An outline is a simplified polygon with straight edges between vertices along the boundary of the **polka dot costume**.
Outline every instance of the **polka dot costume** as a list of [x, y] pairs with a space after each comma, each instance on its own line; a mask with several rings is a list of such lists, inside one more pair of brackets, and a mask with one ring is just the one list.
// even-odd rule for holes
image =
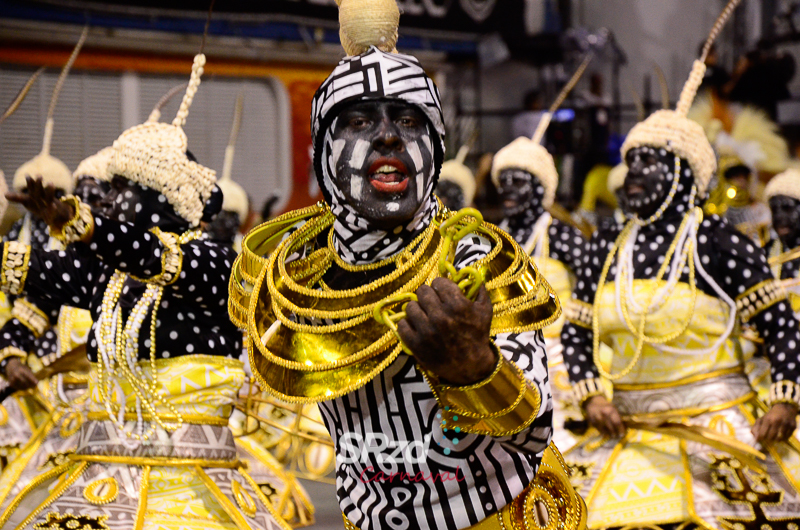
[[[750, 288], [774, 278], [764, 251], [720, 217], [713, 215], [703, 219], [698, 229], [697, 239], [700, 262], [705, 270], [729, 297], [735, 299]], [[685, 215], [690, 209], [690, 193], [693, 177], [686, 161], [681, 161], [682, 170], [678, 187], [672, 203], [658, 220], [641, 228], [636, 238], [633, 249], [634, 279], [654, 279]], [[764, 340], [771, 363], [773, 381], [790, 380], [800, 384], [800, 332], [788, 301], [781, 301], [760, 312], [749, 320]], [[577, 270], [577, 282], [573, 297], [582, 302], [593, 304], [603, 265], [613, 244], [621, 230], [621, 226], [606, 226], [597, 231], [590, 241], [590, 252], [583, 258], [583, 266]], [[562, 330], [562, 341], [565, 346], [565, 360], [573, 383], [600, 376], [593, 362], [592, 330], [567, 322]], [[698, 274], [697, 287], [708, 296], [719, 297], [710, 285]], [[684, 267], [680, 277], [681, 282], [688, 282], [688, 267]], [[608, 278], [614, 278], [617, 264], [615, 259], [610, 268]], [[665, 277], [671, 272], [668, 266]]]
[[[94, 320], [98, 319], [104, 292], [116, 269], [144, 279], [156, 277], [162, 270], [161, 257], [166, 249], [156, 236], [142, 228], [126, 222], [95, 216], [95, 226], [92, 244], [76, 244], [70, 250], [60, 252], [32, 251], [25, 289], [29, 298], [39, 303], [74, 306], [89, 310]], [[227, 286], [235, 253], [231, 248], [201, 238], [182, 245], [183, 257], [182, 269], [177, 280], [165, 288], [156, 317], [156, 358], [168, 358], [192, 354], [202, 354], [238, 358], [242, 347], [242, 335], [229, 320], [227, 310]], [[145, 290], [146, 284], [128, 277], [118, 302], [125, 319]], [[139, 359], [149, 359], [150, 343], [149, 334], [141, 333], [139, 340]], [[97, 344], [95, 336], [96, 321], [86, 347], [92, 362], [97, 360]], [[142, 329], [150, 329], [151, 312], [142, 324]]]

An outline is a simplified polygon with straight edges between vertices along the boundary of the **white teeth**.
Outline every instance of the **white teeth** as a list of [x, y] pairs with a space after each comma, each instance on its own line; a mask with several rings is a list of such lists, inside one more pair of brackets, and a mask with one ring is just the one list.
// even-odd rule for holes
[[395, 173], [399, 172], [398, 168], [388, 165], [384, 165], [377, 169], [374, 173], [377, 174], [388, 174]]

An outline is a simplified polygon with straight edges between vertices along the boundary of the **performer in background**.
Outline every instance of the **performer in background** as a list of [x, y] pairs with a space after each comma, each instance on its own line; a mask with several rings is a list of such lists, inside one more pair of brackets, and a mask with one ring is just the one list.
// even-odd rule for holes
[[[588, 500], [590, 528], [645, 527], [757, 528], [800, 523], [796, 508], [799, 501], [796, 478], [800, 465], [800, 453], [783, 443], [793, 434], [800, 398], [800, 331], [784, 291], [772, 275], [763, 251], [716, 214], [706, 218], [697, 204], [706, 193], [716, 166], [716, 157], [701, 127], [685, 117], [705, 72], [702, 59], [696, 62], [675, 111], [658, 111], [632, 129], [621, 151], [629, 169], [624, 184], [627, 206], [633, 217], [621, 228], [610, 227], [596, 233], [578, 278], [580, 283], [569, 306], [561, 340], [574, 351], [565, 355], [575, 393], [594, 429], [565, 456], [574, 468], [573, 481]], [[764, 340], [774, 379], [768, 408], [759, 401], [744, 372], [745, 360], [736, 334], [739, 323], [750, 323]], [[609, 370], [598, 362], [600, 341], [611, 345], [614, 356]], [[728, 4], [709, 37], [709, 46], [738, 2]], [[613, 402], [606, 399], [600, 376], [613, 381]]]

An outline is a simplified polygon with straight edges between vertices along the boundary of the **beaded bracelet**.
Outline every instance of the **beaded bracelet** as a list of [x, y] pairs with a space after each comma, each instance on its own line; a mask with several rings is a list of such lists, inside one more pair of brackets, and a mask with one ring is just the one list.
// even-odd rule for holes
[[27, 357], [27, 355], [24, 351], [17, 347], [13, 346], [8, 346], [0, 350], [0, 362], [6, 361], [12, 358], [18, 358], [24, 361]]
[[573, 385], [572, 388], [573, 396], [576, 403], [582, 408], [586, 402], [593, 397], [606, 395], [605, 390], [599, 378], [587, 378]]
[[74, 215], [67, 223], [63, 225], [60, 231], [56, 232], [50, 227], [50, 236], [66, 245], [82, 240], [93, 227], [94, 223], [93, 215], [89, 206], [73, 195], [69, 195], [60, 199], [63, 203], [69, 204], [73, 207]]
[[770, 405], [780, 404], [790, 404], [800, 408], [800, 385], [797, 384], [790, 381], [780, 381], [772, 384], [770, 388], [769, 399]]
[[571, 299], [565, 304], [564, 311], [567, 321], [581, 327], [591, 329], [592, 327], [593, 305], [576, 299]]
[[41, 337], [49, 326], [49, 317], [37, 307], [26, 300], [22, 299], [15, 299], [11, 314], [15, 318], [22, 324], [32, 332], [37, 339]]
[[3, 291], [14, 295], [18, 295], [23, 291], [30, 263], [30, 246], [24, 244], [16, 241], [11, 241], [4, 244], [3, 249], [2, 266], [0, 269], [0, 287]]

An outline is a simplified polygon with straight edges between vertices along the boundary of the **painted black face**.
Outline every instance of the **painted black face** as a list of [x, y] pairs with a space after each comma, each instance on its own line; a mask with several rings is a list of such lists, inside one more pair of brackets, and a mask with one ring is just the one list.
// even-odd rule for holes
[[92, 208], [97, 208], [99, 204], [110, 188], [109, 183], [101, 182], [91, 177], [82, 177], [77, 182], [73, 193]]
[[213, 221], [207, 224], [205, 230], [208, 233], [211, 240], [226, 244], [233, 244], [233, 243], [241, 225], [238, 212], [222, 211], [215, 217]]
[[333, 131], [332, 164], [335, 169], [332, 182], [343, 194], [347, 203], [362, 217], [378, 228], [391, 229], [411, 219], [427, 198], [433, 178], [433, 138], [424, 114], [416, 107], [405, 102], [380, 100], [360, 102], [346, 108], [338, 117]]
[[112, 178], [109, 192], [103, 197], [98, 206], [99, 211], [103, 216], [123, 222], [135, 223], [136, 218], [136, 214], [142, 210], [141, 197], [141, 187], [129, 180], [121, 176], [117, 175]]
[[667, 197], [676, 177], [673, 170], [675, 156], [664, 149], [659, 149], [647, 146], [630, 149], [626, 155], [626, 163], [629, 169], [623, 187], [626, 206], [629, 212], [637, 215], [641, 218], [647, 218], [655, 213]]
[[465, 198], [462, 188], [457, 184], [451, 181], [444, 180], [440, 180], [437, 184], [436, 191], [437, 196], [440, 198], [445, 207], [453, 211], [457, 211], [465, 207]]
[[508, 218], [513, 217], [531, 208], [541, 204], [544, 196], [544, 188], [539, 181], [530, 173], [521, 169], [510, 168], [502, 171], [499, 176], [499, 183], [498, 192], [503, 210], [504, 217]]
[[800, 244], [800, 201], [784, 195], [776, 195], [769, 199], [769, 205], [772, 215], [772, 223], [775, 230], [784, 246], [792, 248]]

